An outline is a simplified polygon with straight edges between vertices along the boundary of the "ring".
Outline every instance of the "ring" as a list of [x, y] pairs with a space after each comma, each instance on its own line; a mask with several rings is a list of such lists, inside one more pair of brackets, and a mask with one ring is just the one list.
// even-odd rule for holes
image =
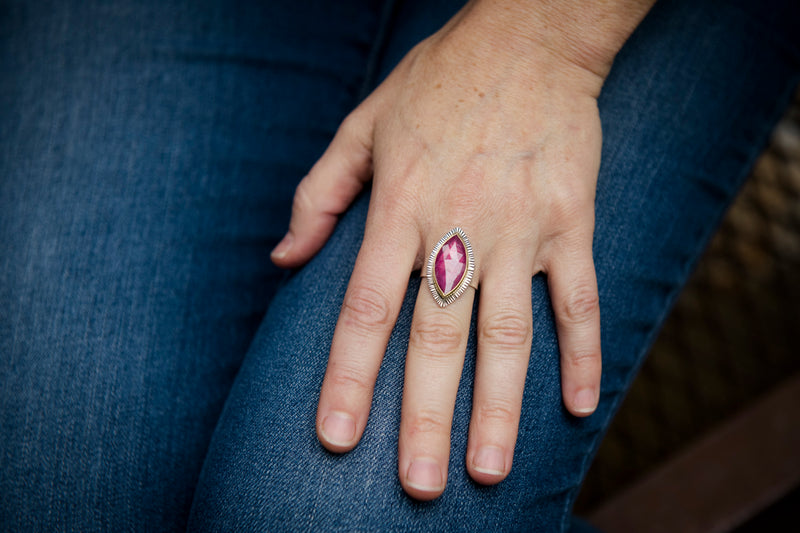
[[427, 262], [426, 275], [429, 289], [433, 297], [440, 307], [444, 307], [450, 304], [463, 294], [470, 285], [474, 271], [475, 265], [473, 251], [468, 238], [463, 230], [459, 227], [455, 227], [443, 236], [434, 247]]

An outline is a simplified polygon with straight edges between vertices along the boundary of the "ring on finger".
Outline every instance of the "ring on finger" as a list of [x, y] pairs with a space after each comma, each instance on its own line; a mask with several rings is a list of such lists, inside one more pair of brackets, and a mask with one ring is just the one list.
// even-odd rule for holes
[[445, 234], [434, 246], [429, 256], [426, 269], [426, 275], [428, 286], [433, 297], [439, 306], [443, 308], [452, 303], [462, 295], [470, 285], [475, 269], [474, 254], [469, 240], [465, 232], [459, 227], [455, 227]]

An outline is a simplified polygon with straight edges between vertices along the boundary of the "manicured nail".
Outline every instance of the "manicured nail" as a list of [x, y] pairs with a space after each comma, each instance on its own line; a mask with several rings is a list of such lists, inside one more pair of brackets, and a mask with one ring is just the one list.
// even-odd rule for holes
[[271, 253], [271, 257], [275, 259], [281, 259], [286, 256], [286, 255], [291, 248], [294, 241], [294, 237], [291, 233], [287, 233], [277, 246], [275, 247]]
[[347, 446], [351, 444], [355, 437], [355, 421], [350, 415], [341, 412], [333, 411], [323, 420], [321, 430], [326, 441], [331, 444], [341, 446]]
[[594, 412], [597, 406], [598, 400], [596, 391], [591, 388], [584, 388], [577, 392], [574, 398], [574, 411], [583, 414], [588, 414]]
[[478, 450], [473, 461], [473, 467], [476, 471], [487, 474], [496, 475], [502, 475], [506, 473], [505, 462], [505, 455], [502, 449], [495, 446], [484, 446]]
[[437, 492], [443, 490], [444, 486], [444, 482], [441, 468], [436, 460], [429, 458], [416, 458], [411, 464], [407, 473], [407, 484], [411, 487], [423, 491]]

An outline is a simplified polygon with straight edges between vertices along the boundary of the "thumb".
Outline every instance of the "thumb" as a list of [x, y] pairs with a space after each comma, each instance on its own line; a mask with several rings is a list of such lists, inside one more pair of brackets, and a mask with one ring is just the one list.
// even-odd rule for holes
[[291, 219], [288, 233], [272, 252], [271, 258], [276, 265], [287, 268], [302, 265], [320, 250], [331, 234], [340, 214], [344, 212], [372, 175], [372, 132], [373, 120], [363, 104], [343, 120], [334, 138], [322, 156], [298, 185], [293, 202]]

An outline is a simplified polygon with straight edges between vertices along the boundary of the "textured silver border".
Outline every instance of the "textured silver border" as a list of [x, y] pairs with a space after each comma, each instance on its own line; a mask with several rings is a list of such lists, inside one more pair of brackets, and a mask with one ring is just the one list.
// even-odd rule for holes
[[[448, 232], [437, 242], [429, 256], [426, 269], [426, 276], [429, 289], [434, 299], [439, 306], [443, 308], [450, 304], [463, 294], [470, 285], [473, 275], [475, 267], [474, 256], [472, 248], [468, 238], [464, 231], [459, 227], [455, 227]], [[462, 279], [457, 286], [452, 289], [447, 295], [443, 293], [436, 282], [434, 270], [436, 257], [442, 246], [451, 238], [457, 235], [462, 242], [466, 252], [466, 270]]]

